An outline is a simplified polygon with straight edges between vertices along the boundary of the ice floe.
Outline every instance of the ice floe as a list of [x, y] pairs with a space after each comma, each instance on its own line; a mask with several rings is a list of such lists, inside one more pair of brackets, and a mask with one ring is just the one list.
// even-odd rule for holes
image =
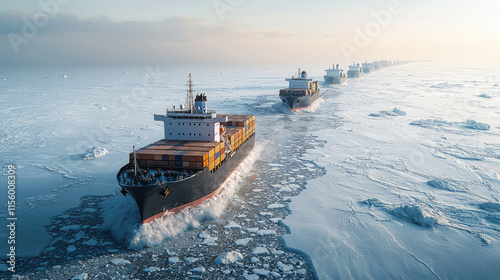
[[266, 247], [262, 246], [258, 246], [260, 247], [255, 247], [252, 252], [252, 254], [258, 255], [265, 254], [269, 254], [269, 252]]
[[104, 156], [108, 154], [108, 152], [105, 148], [101, 147], [94, 147], [89, 149], [84, 153], [83, 158], [85, 160], [93, 159], [98, 158]]
[[406, 115], [406, 112], [402, 111], [401, 109], [395, 108], [393, 110], [389, 111], [383, 110], [378, 113], [372, 113], [368, 115], [374, 117], [391, 116], [402, 116]]
[[465, 128], [475, 130], [488, 130], [491, 128], [488, 124], [477, 122], [474, 120], [467, 120], [463, 122], [450, 122], [442, 120], [434, 119], [429, 119], [425, 120], [412, 121], [409, 125], [420, 126], [426, 128], [441, 128], [439, 127], [448, 128]]
[[88, 278], [88, 273], [82, 273], [80, 274], [75, 276], [70, 279], [72, 280], [87, 280]]
[[395, 208], [393, 212], [397, 217], [405, 218], [415, 223], [420, 225], [429, 227], [433, 227], [437, 225], [444, 225], [449, 224], [447, 220], [444, 216], [439, 210], [430, 208], [429, 206], [421, 205], [402, 205]]
[[216, 263], [219, 264], [227, 264], [234, 263], [243, 259], [243, 255], [240, 253], [235, 251], [231, 251], [219, 255], [215, 260]]
[[143, 269], [144, 272], [148, 272], [148, 273], [160, 271], [160, 268], [156, 267], [149, 267], [145, 269]]
[[121, 266], [130, 264], [130, 262], [122, 258], [116, 258], [109, 261], [112, 265], [118, 266]]
[[248, 244], [252, 239], [253, 238], [241, 238], [243, 239], [238, 239], [234, 241], [235, 245], [243, 246], [247, 246]]

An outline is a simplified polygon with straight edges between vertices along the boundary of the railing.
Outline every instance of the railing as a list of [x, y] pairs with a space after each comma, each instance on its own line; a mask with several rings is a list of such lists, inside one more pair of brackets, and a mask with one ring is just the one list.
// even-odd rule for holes
[[216, 110], [211, 109], [207, 109], [204, 113], [198, 113], [194, 111], [196, 110], [186, 109], [167, 109], [166, 112], [169, 113], [174, 113], [191, 114], [212, 114], [216, 113]]

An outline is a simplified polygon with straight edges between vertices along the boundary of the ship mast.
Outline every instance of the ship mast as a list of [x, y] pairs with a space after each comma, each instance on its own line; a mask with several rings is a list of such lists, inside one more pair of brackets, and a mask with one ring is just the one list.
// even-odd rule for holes
[[133, 157], [134, 163], [134, 178], [138, 177], [137, 176], [137, 172], [138, 166], [136, 158], [136, 154], [135, 145], [133, 147], [133, 155], [134, 159]]
[[188, 110], [192, 113], [193, 113], [194, 104], [193, 88], [192, 90], [193, 85], [191, 77], [191, 73], [189, 73], [189, 79], [186, 85], [188, 86], [188, 88], [186, 98], [186, 106]]
[[298, 69], [298, 74], [297, 78], [300, 78], [301, 76], [300, 66]]

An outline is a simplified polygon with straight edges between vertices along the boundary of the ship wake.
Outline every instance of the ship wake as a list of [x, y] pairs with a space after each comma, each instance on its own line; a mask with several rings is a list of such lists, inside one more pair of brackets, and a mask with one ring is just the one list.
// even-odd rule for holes
[[213, 220], [222, 215], [233, 196], [236, 191], [252, 169], [255, 162], [259, 157], [262, 150], [262, 146], [256, 145], [253, 150], [228, 178], [221, 186], [221, 192], [196, 207], [189, 207], [177, 213], [168, 213], [161, 218], [147, 224], [141, 224], [140, 217], [136, 204], [130, 196], [125, 197], [117, 196], [103, 202], [101, 213], [104, 221], [102, 225], [101, 230], [110, 231], [115, 239], [126, 244], [129, 248], [137, 250], [147, 247], [154, 247], [187, 231], [198, 227], [207, 221]]

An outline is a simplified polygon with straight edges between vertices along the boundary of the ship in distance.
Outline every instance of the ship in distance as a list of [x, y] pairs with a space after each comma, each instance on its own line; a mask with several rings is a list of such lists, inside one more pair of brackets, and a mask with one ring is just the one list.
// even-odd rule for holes
[[354, 64], [349, 66], [349, 71], [348, 69], [347, 74], [348, 78], [355, 78], [360, 77], [363, 72], [363, 70], [360, 65], [358, 62], [358, 64], [354, 63]]
[[320, 90], [318, 85], [318, 81], [314, 81], [308, 78], [306, 70], [301, 72], [300, 67], [298, 70], [297, 77], [294, 76], [285, 80], [289, 82], [289, 87], [284, 89], [280, 90], [279, 96], [282, 101], [284, 105], [292, 111], [295, 111], [309, 106], [315, 102], [319, 98], [320, 94]]
[[129, 157], [129, 162], [120, 169], [117, 175], [117, 179], [123, 195], [130, 195], [137, 204], [142, 223], [148, 223], [163, 216], [166, 212], [178, 212], [187, 207], [196, 206], [220, 192], [224, 182], [253, 149], [255, 142], [255, 115], [218, 115], [215, 110], [208, 109], [208, 97], [204, 94], [193, 95], [191, 75], [189, 73], [188, 89], [185, 106], [181, 105], [179, 109], [167, 109], [165, 115], [154, 115], [154, 120], [164, 122], [164, 138], [138, 150], [134, 148]]
[[369, 73], [373, 71], [374, 71], [373, 63], [371, 63], [367, 61], [364, 63], [362, 63], [362, 67], [363, 73]]
[[325, 70], [326, 74], [324, 77], [325, 83], [330, 84], [342, 84], [347, 78], [347, 76], [343, 69], [339, 69], [339, 63], [338, 65], [337, 63], [336, 68], [334, 64], [333, 67]]

